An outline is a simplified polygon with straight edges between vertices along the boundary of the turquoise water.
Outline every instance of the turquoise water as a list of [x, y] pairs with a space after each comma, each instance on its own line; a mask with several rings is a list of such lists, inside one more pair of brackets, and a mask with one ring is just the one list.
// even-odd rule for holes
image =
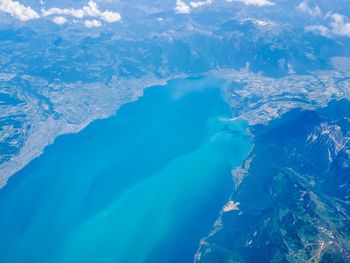
[[44, 153], [11, 179], [9, 183], [0, 193], [0, 262], [188, 262], [192, 262], [200, 238], [206, 235], [232, 190], [231, 169], [241, 163], [251, 147], [246, 131], [246, 124], [242, 122], [225, 122], [220, 119], [233, 114], [222, 99], [219, 87], [223, 84], [219, 80], [208, 78], [190, 78], [170, 81], [165, 87], [152, 87], [146, 90], [144, 96], [137, 101], [123, 106], [113, 118], [96, 121], [79, 133], [59, 137]]

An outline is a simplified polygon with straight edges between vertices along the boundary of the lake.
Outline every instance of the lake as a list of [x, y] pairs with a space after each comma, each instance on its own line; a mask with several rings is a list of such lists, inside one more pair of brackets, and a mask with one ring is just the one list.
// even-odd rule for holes
[[246, 131], [247, 124], [241, 121], [227, 122], [225, 118], [232, 116], [232, 111], [222, 98], [223, 81], [213, 78], [199, 77], [171, 80], [164, 86], [149, 87], [138, 101], [121, 106], [116, 115], [107, 119], [95, 121], [78, 134], [69, 134], [58, 137], [54, 143], [46, 148], [44, 153], [11, 178], [5, 188], [0, 191], [0, 262], [188, 262], [192, 262], [201, 237], [206, 236], [234, 188], [230, 171], [244, 161], [252, 146]]

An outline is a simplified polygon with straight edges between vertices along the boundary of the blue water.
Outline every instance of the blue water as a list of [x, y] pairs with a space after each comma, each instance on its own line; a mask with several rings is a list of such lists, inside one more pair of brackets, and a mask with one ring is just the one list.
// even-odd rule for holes
[[192, 262], [200, 238], [206, 235], [232, 190], [231, 170], [243, 161], [251, 147], [246, 131], [246, 124], [242, 122], [224, 122], [221, 117], [231, 116], [232, 112], [223, 100], [219, 88], [222, 84], [219, 80], [208, 78], [190, 78], [170, 81], [165, 87], [156, 86], [146, 90], [144, 96], [137, 101], [123, 106], [113, 118], [96, 121], [79, 133], [59, 137], [42, 155], [13, 177], [0, 193], [0, 262], [171, 262]]

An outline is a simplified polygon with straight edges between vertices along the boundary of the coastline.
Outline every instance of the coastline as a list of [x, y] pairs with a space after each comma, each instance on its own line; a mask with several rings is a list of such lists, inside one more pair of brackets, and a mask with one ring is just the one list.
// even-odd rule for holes
[[[143, 91], [154, 86], [166, 86], [169, 80], [189, 77], [184, 74], [178, 74], [162, 79], [154, 77], [147, 77], [140, 79], [125, 80], [122, 86], [127, 87], [133, 87], [131, 95], [123, 99], [121, 98], [116, 98], [116, 103], [106, 112], [93, 116], [86, 121], [80, 124], [69, 123], [63, 119], [56, 120], [51, 116], [45, 121], [39, 121], [32, 125], [36, 127], [34, 131], [30, 131], [25, 143], [18, 155], [15, 156], [8, 161], [0, 164], [0, 191], [5, 187], [9, 179], [25, 167], [32, 161], [42, 155], [47, 146], [53, 144], [58, 137], [67, 134], [75, 134], [80, 132], [93, 122], [97, 120], [105, 119], [117, 114], [120, 107], [126, 104], [134, 102], [143, 96]], [[113, 89], [120, 89], [118, 86]], [[121, 99], [122, 101], [118, 103]]]

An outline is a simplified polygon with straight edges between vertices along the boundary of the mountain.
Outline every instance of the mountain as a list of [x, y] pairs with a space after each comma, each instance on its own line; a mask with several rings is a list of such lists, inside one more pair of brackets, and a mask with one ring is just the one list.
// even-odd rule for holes
[[251, 128], [255, 144], [248, 163], [232, 174], [237, 176], [244, 171], [246, 176], [232, 196], [232, 200], [239, 203], [239, 209], [223, 212], [208, 237], [202, 240], [197, 256], [198, 262], [349, 262], [350, 256], [350, 187], [350, 102], [346, 100], [330, 102], [328, 106], [315, 111], [293, 110], [267, 125], [257, 125]]

